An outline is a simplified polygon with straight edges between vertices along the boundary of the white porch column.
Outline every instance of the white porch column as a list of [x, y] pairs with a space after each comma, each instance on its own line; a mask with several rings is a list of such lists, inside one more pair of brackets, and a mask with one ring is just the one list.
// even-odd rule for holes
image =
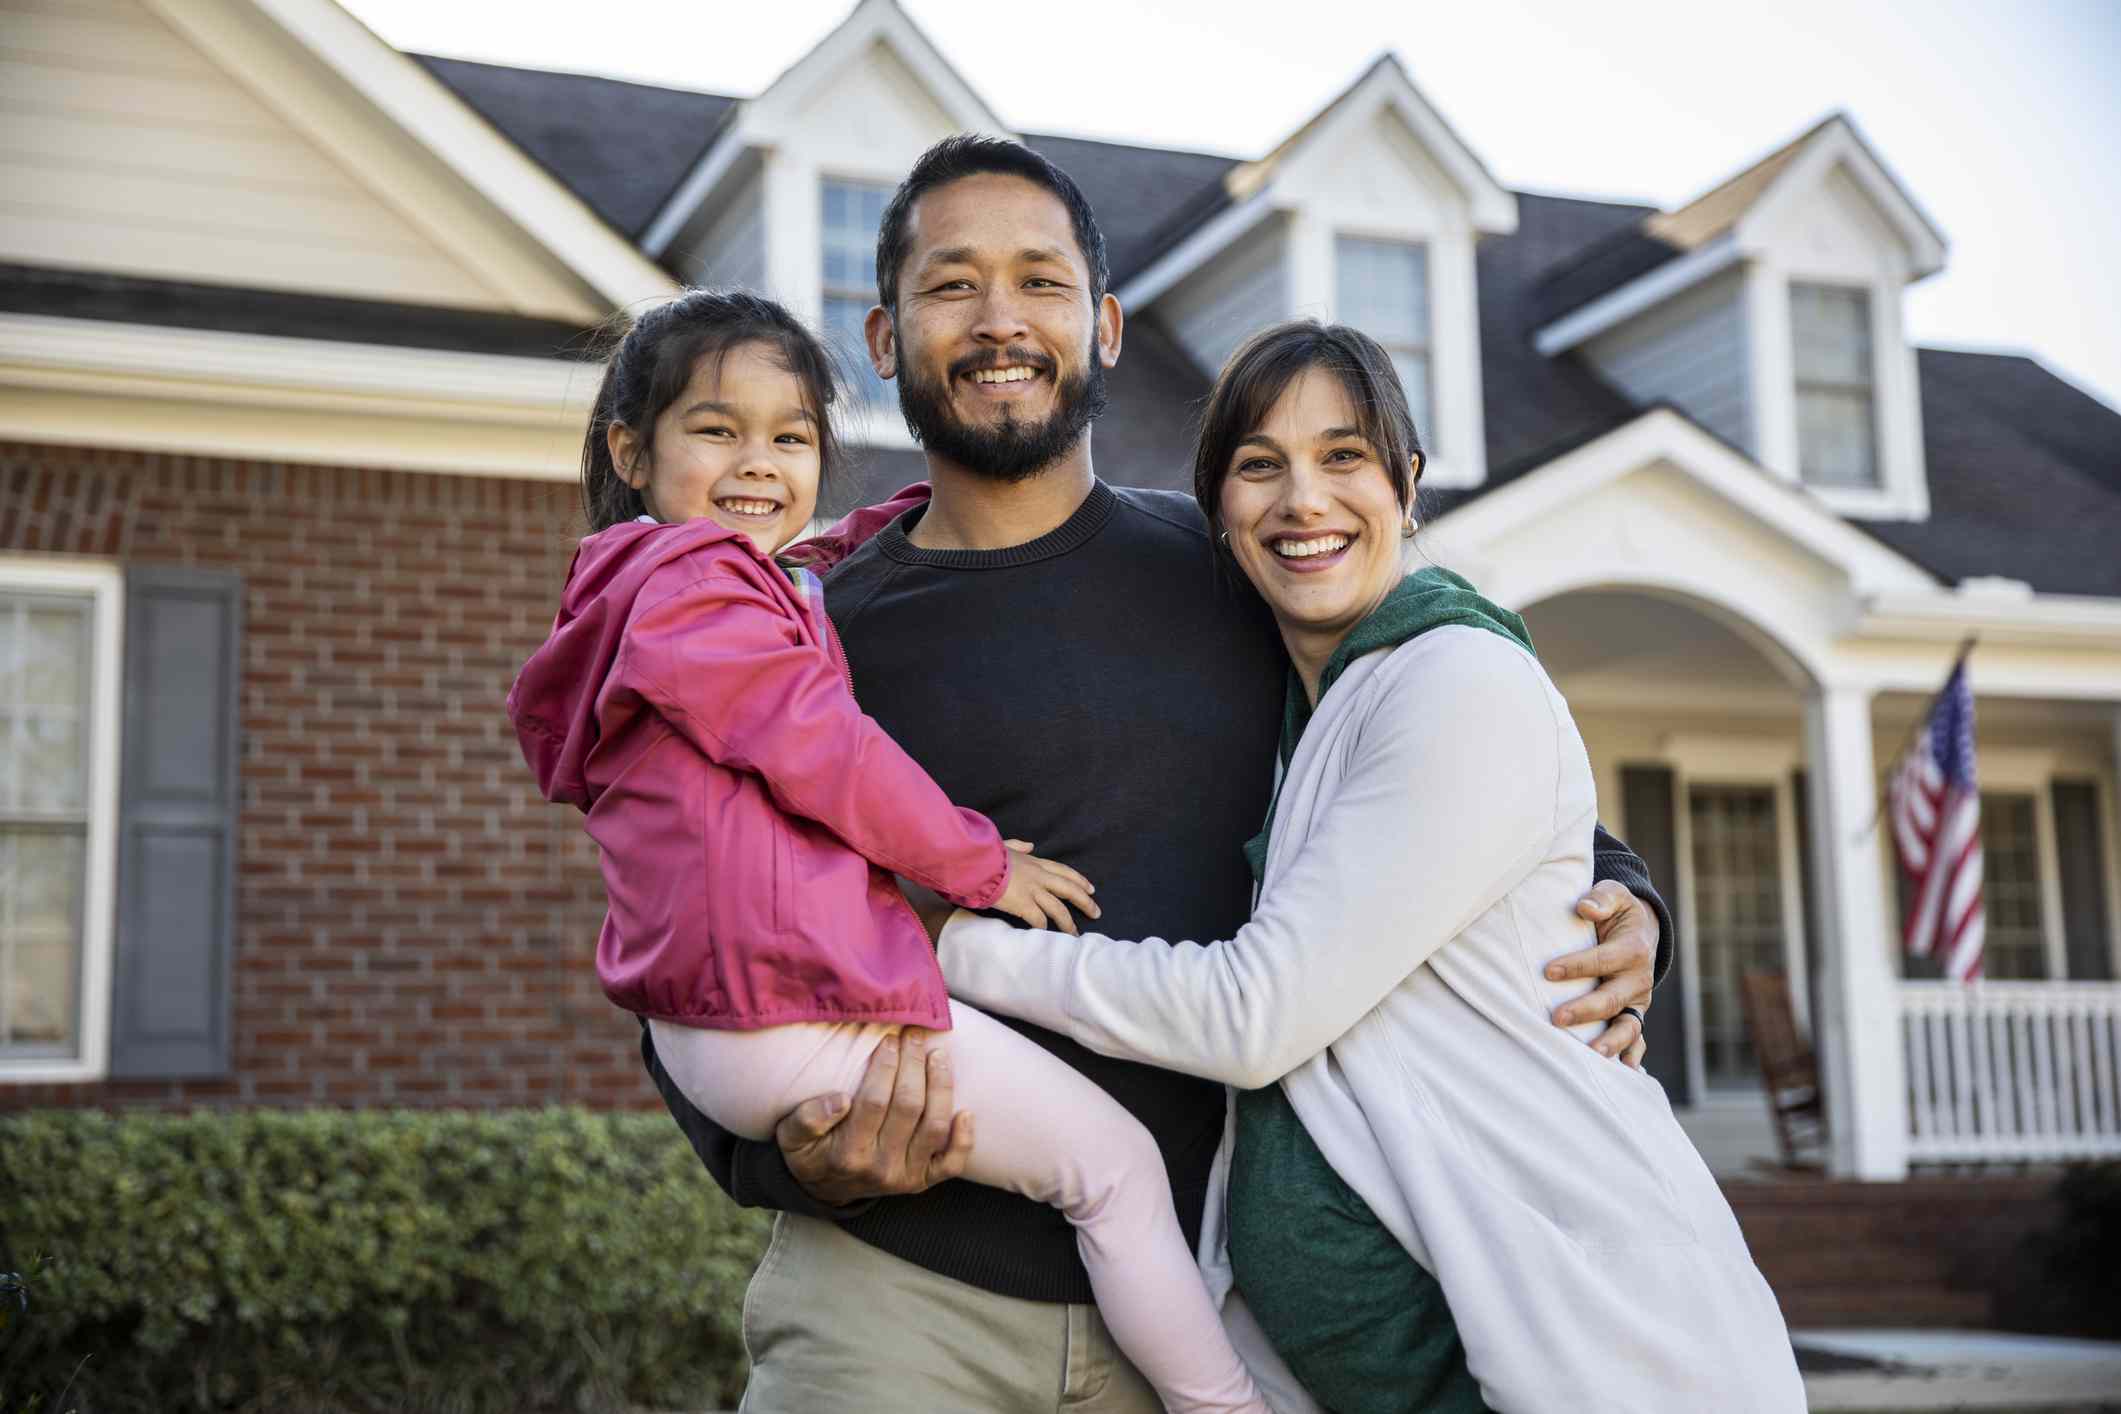
[[1827, 685], [1808, 698], [1806, 708], [1808, 772], [1815, 880], [1821, 894], [1818, 912], [1825, 931], [1820, 952], [1823, 972], [1814, 1029], [1830, 1136], [1830, 1168], [1834, 1176], [1889, 1181], [1906, 1177], [1908, 1123], [1904, 1059], [1896, 980], [1889, 962], [1891, 933], [1878, 840], [1870, 827], [1877, 803], [1870, 693]]

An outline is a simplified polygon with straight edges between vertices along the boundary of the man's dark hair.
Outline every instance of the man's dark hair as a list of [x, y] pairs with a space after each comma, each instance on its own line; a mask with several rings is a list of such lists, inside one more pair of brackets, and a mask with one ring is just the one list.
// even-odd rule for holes
[[1254, 334], [1228, 359], [1206, 401], [1195, 457], [1195, 493], [1199, 508], [1218, 537], [1223, 530], [1219, 499], [1239, 444], [1264, 424], [1283, 393], [1305, 372], [1316, 367], [1337, 379], [1355, 414], [1358, 429], [1383, 466], [1402, 510], [1414, 507], [1420, 470], [1414, 459], [1426, 460], [1404, 388], [1388, 353], [1369, 336], [1349, 326], [1309, 320], [1287, 321]]
[[1019, 143], [1005, 139], [969, 133], [945, 138], [924, 152], [895, 191], [881, 216], [876, 253], [879, 304], [896, 315], [899, 273], [909, 252], [911, 207], [927, 191], [970, 176], [993, 173], [1020, 177], [1050, 191], [1066, 208], [1088, 272], [1092, 305], [1099, 303], [1110, 281], [1104, 239], [1088, 202], [1072, 179], [1044, 156]]

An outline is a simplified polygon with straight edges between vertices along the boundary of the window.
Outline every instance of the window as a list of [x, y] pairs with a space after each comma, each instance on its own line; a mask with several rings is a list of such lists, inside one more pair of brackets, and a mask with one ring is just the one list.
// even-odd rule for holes
[[1881, 484], [1878, 461], [1869, 296], [1865, 290], [1793, 283], [1791, 319], [1797, 407], [1800, 475], [1806, 483], [1824, 487], [1875, 488]]
[[113, 631], [116, 575], [113, 571], [23, 570], [0, 565], [0, 1067], [31, 1069], [61, 1078], [100, 1068], [108, 920], [108, 799], [115, 714], [96, 694], [110, 690], [98, 668], [110, 661], [103, 637]]
[[1689, 796], [1698, 986], [1706, 1085], [1712, 1089], [1757, 1085], [1759, 1073], [1743, 1010], [1741, 983], [1747, 971], [1786, 972], [1784, 901], [1775, 793], [1771, 786], [1693, 786]]
[[1436, 455], [1431, 365], [1429, 284], [1426, 247], [1418, 244], [1340, 236], [1335, 243], [1336, 317], [1363, 330], [1385, 347], [1403, 384], [1423, 447], [1431, 456]]
[[875, 375], [867, 354], [863, 326], [868, 310], [876, 304], [875, 249], [882, 213], [892, 189], [883, 185], [827, 179], [822, 183], [823, 321], [827, 334], [848, 361], [856, 396], [866, 402], [882, 402], [886, 396], [884, 381]]
[[2036, 797], [2031, 794], [1982, 793], [1981, 820], [1986, 924], [1983, 969], [1987, 980], [2040, 980], [2050, 975], [2043, 903], [2040, 853], [2036, 823]]

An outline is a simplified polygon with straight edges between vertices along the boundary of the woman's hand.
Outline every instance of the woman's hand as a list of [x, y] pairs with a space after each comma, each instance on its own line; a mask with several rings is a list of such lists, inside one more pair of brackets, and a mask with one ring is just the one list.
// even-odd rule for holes
[[1549, 980], [1596, 978], [1599, 984], [1593, 991], [1555, 1010], [1553, 1023], [1564, 1028], [1591, 1021], [1606, 1020], [1612, 1023], [1590, 1044], [1604, 1056], [1618, 1056], [1633, 1068], [1640, 1069], [1647, 1050], [1641, 1021], [1621, 1008], [1634, 1007], [1645, 1011], [1650, 1004], [1660, 929], [1655, 914], [1624, 886], [1609, 880], [1599, 882], [1577, 905], [1577, 915], [1595, 923], [1599, 944], [1555, 960], [1545, 971]]
[[[1073, 935], [1078, 932], [1069, 906], [1092, 920], [1102, 915], [1091, 896], [1095, 888], [1076, 869], [1036, 856], [1030, 842], [1012, 839], [1004, 841], [1011, 854], [1009, 879], [1001, 896], [992, 907], [1017, 918], [1031, 928], [1051, 928]], [[930, 932], [933, 940], [939, 929]]]

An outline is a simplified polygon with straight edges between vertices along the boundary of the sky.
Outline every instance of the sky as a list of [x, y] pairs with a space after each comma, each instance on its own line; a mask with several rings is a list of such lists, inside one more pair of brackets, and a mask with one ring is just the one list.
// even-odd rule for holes
[[[1837, 109], [1846, 112], [1950, 242], [1946, 269], [1908, 290], [1909, 333], [1924, 345], [2027, 352], [2117, 409], [2121, 402], [2121, 0], [1784, 0], [1744, 7], [1691, 0], [1299, 0], [1079, 0], [1064, 6], [975, 7], [958, 0], [900, 0], [946, 58], [1011, 128], [1257, 157], [1344, 89], [1381, 51], [1396, 51], [1425, 95], [1503, 184], [1525, 190], [1681, 205]], [[847, 15], [852, 0], [595, 0], [339, 0], [386, 40], [403, 49], [618, 77], [741, 96], [757, 93]]]

